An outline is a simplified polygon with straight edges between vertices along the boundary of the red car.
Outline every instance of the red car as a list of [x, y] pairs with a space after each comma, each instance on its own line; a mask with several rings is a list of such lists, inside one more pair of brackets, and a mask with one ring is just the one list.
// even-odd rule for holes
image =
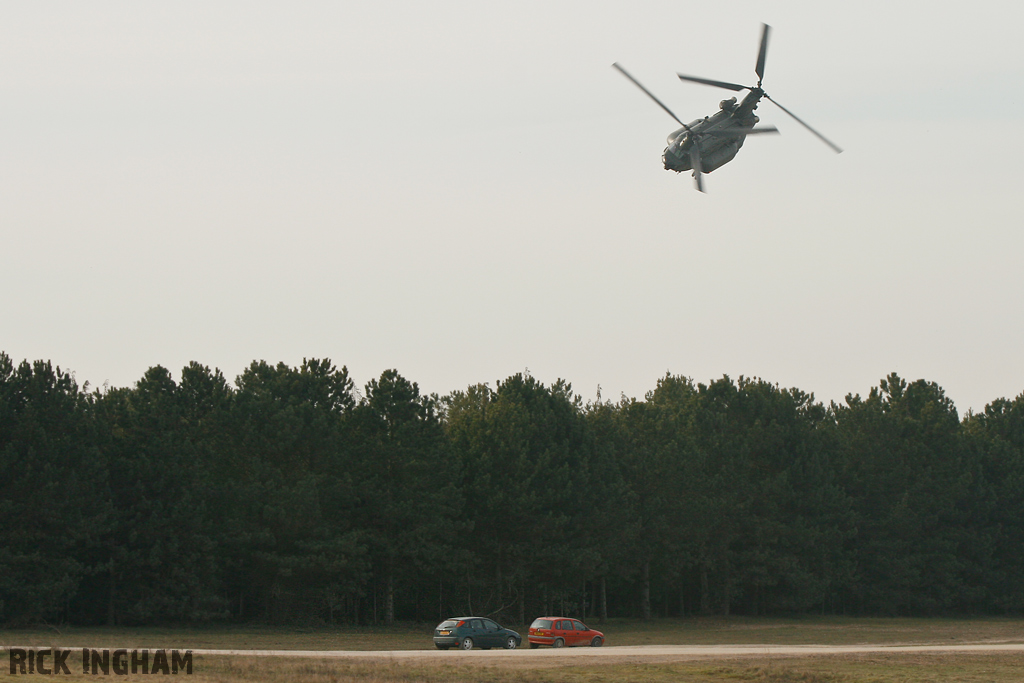
[[601, 646], [604, 641], [604, 633], [591, 629], [578, 620], [564, 617], [542, 617], [534, 620], [529, 629], [528, 635], [529, 647], [535, 649], [542, 645], [547, 645], [558, 648], [565, 646], [589, 645], [595, 647]]

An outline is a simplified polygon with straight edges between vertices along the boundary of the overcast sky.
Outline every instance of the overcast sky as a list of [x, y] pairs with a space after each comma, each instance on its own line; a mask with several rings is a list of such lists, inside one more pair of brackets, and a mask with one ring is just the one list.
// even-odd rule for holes
[[[1024, 235], [1022, 231], [1024, 4], [987, 0], [956, 6], [931, 2], [470, 2], [3, 2], [0, 10], [0, 348], [15, 359], [50, 359], [93, 385], [131, 386], [152, 364], [178, 371], [191, 360], [219, 368], [232, 380], [254, 358], [296, 365], [309, 356], [347, 366], [359, 386], [390, 368], [440, 394], [526, 370], [546, 384], [565, 377], [585, 399], [644, 395], [667, 370], [705, 383], [724, 374], [753, 376], [812, 392], [823, 402], [867, 391], [889, 372], [939, 383], [962, 411], [1024, 392]], [[752, 85], [761, 21], [773, 25], [764, 89], [846, 150], [838, 156], [768, 102], [758, 110], [763, 123], [777, 125], [783, 135], [749, 138], [735, 161], [706, 176], [706, 196], [693, 191], [691, 177], [662, 170], [660, 157], [674, 122], [610, 66], [618, 60], [685, 121], [711, 114], [728, 92], [678, 81], [676, 71]]]

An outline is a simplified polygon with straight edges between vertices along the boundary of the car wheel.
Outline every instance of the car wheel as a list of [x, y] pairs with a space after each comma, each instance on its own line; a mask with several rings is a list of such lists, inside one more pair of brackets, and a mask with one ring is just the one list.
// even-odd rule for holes
[[508, 636], [505, 641], [504, 648], [508, 650], [516, 649], [517, 645], [516, 637], [512, 636]]
[[461, 641], [459, 645], [460, 649], [465, 650], [471, 650], [474, 646], [472, 638], [466, 637]]
[[450, 646], [440, 645], [441, 644], [436, 644], [437, 649], [442, 650], [448, 650]]
[[540, 647], [541, 646], [537, 643], [530, 642], [529, 645], [530, 649], [536, 649]]
[[560, 648], [564, 646], [564, 641], [562, 638], [558, 638], [554, 641], [553, 646], [555, 648]]
[[603, 639], [600, 637], [595, 636], [592, 640], [590, 644], [593, 647], [600, 647], [603, 643]]

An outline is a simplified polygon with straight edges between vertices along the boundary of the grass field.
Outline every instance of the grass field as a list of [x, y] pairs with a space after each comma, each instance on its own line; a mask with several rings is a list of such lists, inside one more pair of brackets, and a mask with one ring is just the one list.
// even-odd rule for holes
[[[933, 644], [985, 642], [1024, 642], [1024, 619], [923, 619], [834, 617], [783, 619], [720, 617], [642, 621], [612, 620], [603, 625], [594, 622], [590, 625], [605, 632], [607, 645], [713, 644], [844, 645], [863, 644]], [[431, 637], [434, 624], [401, 624], [393, 627], [325, 627], [312, 629], [257, 627], [147, 628], [42, 628], [19, 630], [0, 630], [0, 645], [51, 646], [114, 648], [151, 647], [209, 649], [379, 650], [433, 649]], [[518, 628], [524, 636], [527, 629]]]
[[894, 683], [920, 683], [936, 681], [957, 681], [975, 683], [1019, 683], [1024, 677], [1024, 654], [957, 656], [867, 656], [828, 658], [797, 658], [768, 661], [735, 660], [640, 664], [624, 662], [594, 665], [529, 667], [453, 664], [401, 664], [394, 662], [314, 662], [294, 660], [275, 660], [271, 664], [222, 658], [216, 662], [197, 662], [195, 680], [242, 681], [262, 680], [271, 683], [297, 681], [316, 683], [460, 683], [464, 682], [525, 683], [615, 683], [626, 682], [675, 683], [736, 683], [746, 681], [772, 683], [847, 683], [851, 682]]
[[[195, 683], [217, 682], [236, 683], [252, 681], [318, 683], [607, 683], [634, 682], [667, 683], [738, 683], [746, 681], [768, 683], [915, 683], [955, 681], [966, 683], [1018, 683], [1024, 676], [1024, 654], [998, 654], [986, 655], [877, 655], [826, 657], [799, 657], [768, 660], [734, 659], [669, 663], [644, 663], [614, 662], [582, 665], [502, 666], [457, 662], [447, 663], [399, 662], [392, 660], [337, 660], [323, 661], [282, 658], [195, 657], [193, 675], [186, 678]], [[71, 675], [61, 675], [61, 681], [96, 681], [96, 676], [83, 675], [77, 666], [71, 666]], [[116, 677], [120, 680], [149, 680], [151, 676], [129, 675]]]
[[[595, 662], [540, 661], [525, 652], [505, 664], [489, 660], [469, 661], [452, 652], [451, 661], [347, 660], [195, 656], [193, 681], [270, 681], [398, 683], [510, 682], [545, 683], [610, 683], [622, 681], [691, 682], [697, 683], [753, 681], [810, 683], [868, 681], [878, 683], [948, 681], [1007, 683], [1024, 680], [1024, 653], [963, 654], [905, 654], [735, 658], [678, 662], [642, 663], [619, 657]], [[612, 621], [603, 626], [609, 645], [678, 644], [775, 644], [779, 645], [930, 644], [997, 642], [1024, 643], [1024, 619], [866, 619], [832, 618], [782, 619], [708, 618], [648, 622]], [[274, 629], [270, 628], [110, 629], [41, 629], [0, 631], [1, 646], [123, 648], [357, 650], [431, 649], [431, 624], [376, 628]], [[93, 679], [74, 665], [63, 680]], [[7, 673], [8, 654], [3, 651], [0, 666]], [[129, 675], [120, 679], [149, 678]]]

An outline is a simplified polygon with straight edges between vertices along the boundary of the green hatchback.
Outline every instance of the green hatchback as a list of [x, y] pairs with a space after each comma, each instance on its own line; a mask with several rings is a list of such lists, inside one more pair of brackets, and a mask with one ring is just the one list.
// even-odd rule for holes
[[517, 632], [504, 628], [492, 620], [484, 617], [455, 617], [444, 621], [435, 628], [433, 639], [435, 646], [439, 649], [445, 650], [455, 647], [469, 651], [475, 647], [486, 650], [492, 648], [516, 649], [521, 644], [522, 638]]

